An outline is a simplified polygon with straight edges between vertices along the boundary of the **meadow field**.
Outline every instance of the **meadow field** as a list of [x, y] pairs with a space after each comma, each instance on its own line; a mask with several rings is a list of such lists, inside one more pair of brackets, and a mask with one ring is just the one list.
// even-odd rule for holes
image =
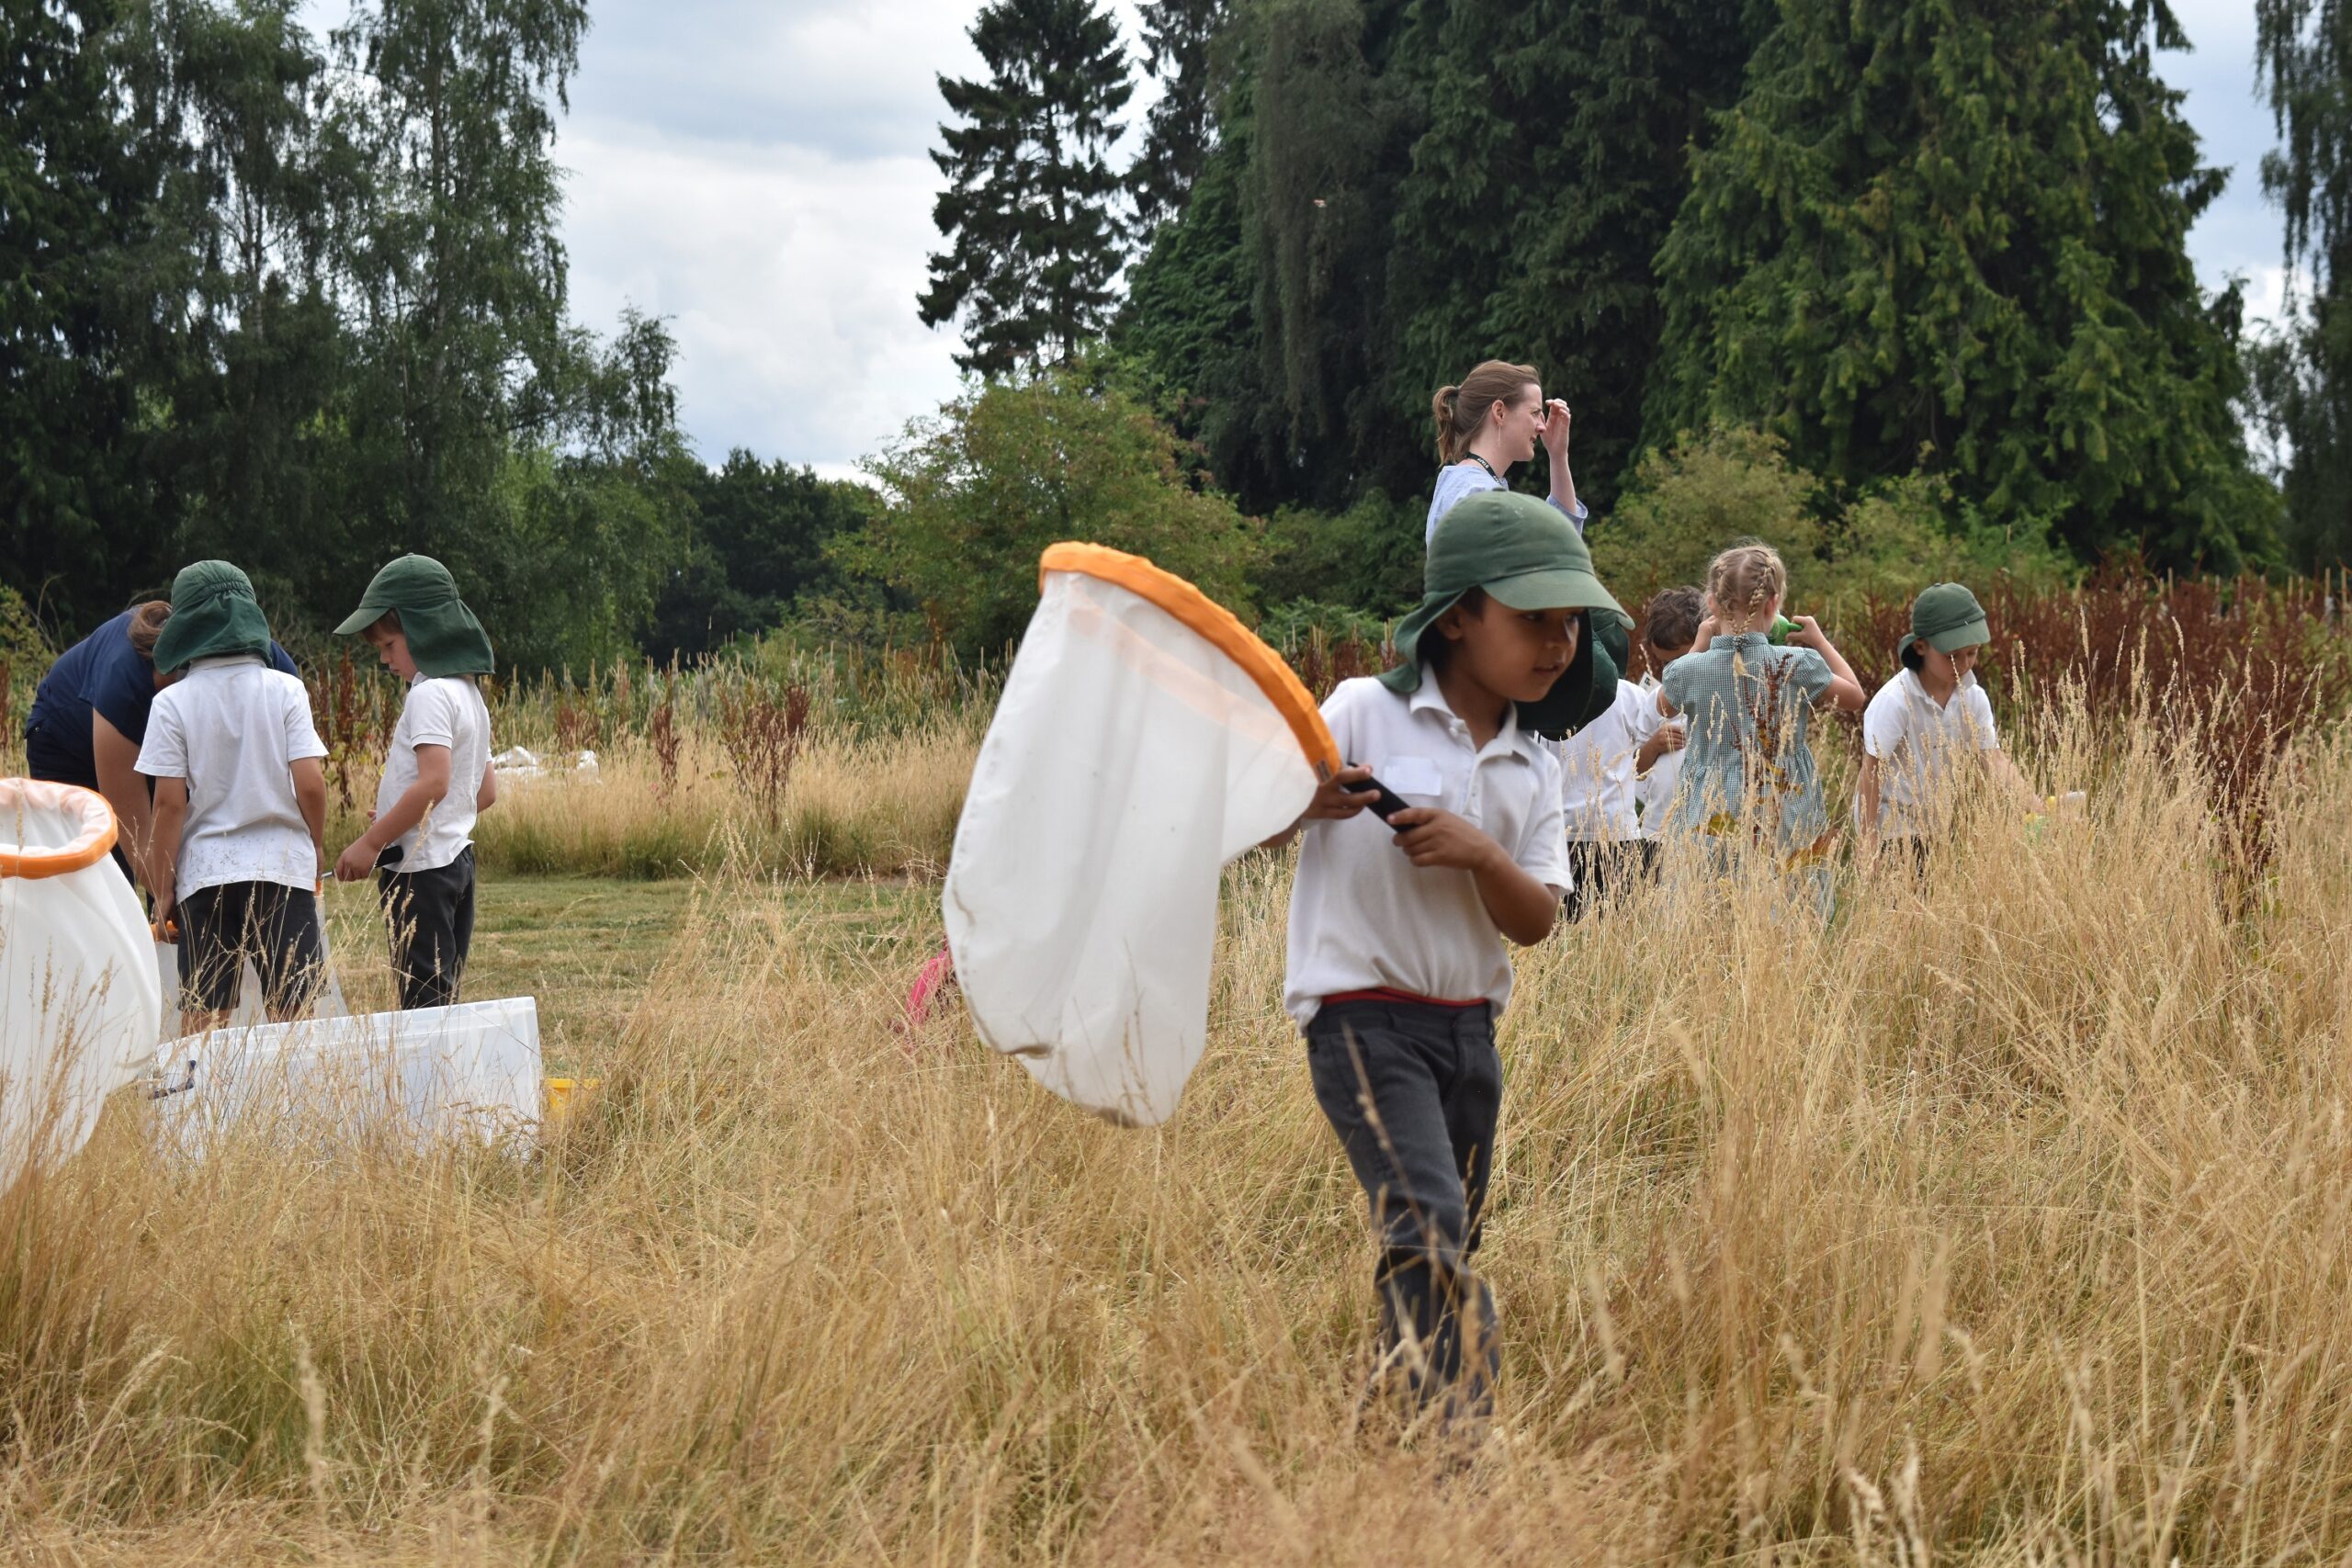
[[[2322, 622], [2248, 628], [2188, 686], [2154, 637], [2098, 671], [2012, 649], [2001, 714], [2019, 758], [2051, 787], [2088, 786], [2087, 815], [2040, 823], [1982, 808], [1924, 878], [1848, 865], [1826, 931], [1760, 886], [1684, 880], [1645, 888], [1525, 954], [1501, 1041], [1510, 1088], [1484, 1261], [1500, 1297], [1506, 1367], [1494, 1427], [1466, 1446], [1369, 1399], [1372, 1250], [1360, 1198], [1309, 1091], [1300, 1043], [1278, 1007], [1290, 856], [1259, 851], [1228, 870], [1208, 1053], [1177, 1118], [1148, 1133], [1090, 1121], [978, 1046], [957, 1006], [910, 1029], [900, 998], [940, 937], [936, 880], [986, 711], [986, 679], [931, 660], [567, 682], [501, 694], [499, 739], [599, 764], [514, 785], [482, 824], [483, 913], [468, 993], [538, 997], [549, 1066], [604, 1085], [543, 1148], [293, 1156], [258, 1138], [189, 1166], [154, 1152], [142, 1100], [120, 1097], [81, 1156], [0, 1199], [0, 1550], [40, 1562], [2332, 1562], [2352, 1550], [2352, 748], [2337, 721], [2338, 633]], [[334, 949], [356, 1007], [390, 995], [367, 896], [333, 889]], [[356, 683], [338, 738], [357, 810], [373, 790]], [[1843, 779], [1852, 736], [1825, 726], [1826, 761]]]

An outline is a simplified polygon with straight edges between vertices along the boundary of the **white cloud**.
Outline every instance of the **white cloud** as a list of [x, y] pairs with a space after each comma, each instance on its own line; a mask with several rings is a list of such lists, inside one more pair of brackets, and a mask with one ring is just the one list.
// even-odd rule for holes
[[639, 133], [625, 141], [579, 135], [574, 154], [595, 176], [575, 178], [566, 220], [575, 312], [589, 321], [611, 321], [624, 302], [669, 319], [678, 340], [682, 420], [707, 460], [717, 461], [733, 445], [798, 461], [849, 462], [956, 389], [955, 337], [921, 327], [913, 313], [933, 243], [928, 208], [936, 173], [919, 154], [844, 162], [799, 147], [732, 145]]
[[[930, 214], [944, 180], [928, 157], [944, 114], [936, 76], [980, 74], [983, 65], [967, 36], [979, 0], [603, 0], [583, 53], [556, 155], [571, 172], [564, 227], [575, 315], [607, 327], [625, 302], [670, 319], [678, 339], [681, 419], [706, 460], [718, 461], [734, 445], [839, 474], [956, 392], [957, 336], [917, 321], [929, 254], [943, 244]], [[1131, 45], [1136, 35], [1132, 0], [1114, 5]]]

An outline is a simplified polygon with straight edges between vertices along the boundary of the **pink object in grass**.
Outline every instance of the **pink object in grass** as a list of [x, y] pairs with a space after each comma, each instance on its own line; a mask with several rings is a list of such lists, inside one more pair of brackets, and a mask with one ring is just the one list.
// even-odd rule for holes
[[905, 1018], [910, 1029], [928, 1021], [939, 993], [955, 979], [955, 964], [951, 950], [944, 944], [921, 968], [905, 998]]

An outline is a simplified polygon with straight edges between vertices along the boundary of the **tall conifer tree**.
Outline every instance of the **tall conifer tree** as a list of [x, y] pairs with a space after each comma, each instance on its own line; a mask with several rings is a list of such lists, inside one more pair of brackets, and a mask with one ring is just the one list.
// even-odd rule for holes
[[942, 96], [961, 123], [940, 128], [946, 148], [932, 156], [950, 185], [934, 204], [934, 221], [951, 248], [930, 258], [931, 286], [919, 299], [920, 319], [931, 327], [961, 318], [967, 349], [956, 361], [965, 369], [991, 375], [1068, 361], [1078, 346], [1107, 325], [1121, 260], [1120, 231], [1111, 206], [1121, 186], [1105, 156], [1133, 87], [1114, 22], [1093, 0], [997, 0], [983, 9], [969, 32], [990, 73], [986, 82], [939, 77]]
[[1148, 115], [1144, 141], [1128, 175], [1138, 235], [1148, 238], [1154, 228], [1182, 211], [1216, 138], [1212, 108], [1211, 48], [1226, 20], [1227, 0], [1146, 0], [1140, 8], [1146, 71], [1159, 80], [1163, 92]]
[[[1404, 429], [1424, 432], [1431, 390], [1490, 356], [1534, 363], [1549, 395], [1566, 398], [1577, 409], [1575, 451], [1580, 491], [1603, 497], [1613, 491], [1635, 448], [1642, 401], [1663, 321], [1653, 262], [1689, 182], [1690, 152], [1737, 96], [1745, 65], [1770, 11], [1756, 0], [1655, 0], [1639, 6], [1593, 0], [1534, 8], [1512, 0], [1463, 0], [1417, 9], [1402, 57], [1427, 63], [1429, 122], [1412, 149], [1412, 176], [1401, 190], [1391, 284], [1399, 334], [1388, 402]], [[1420, 469], [1435, 460], [1426, 436], [1412, 445]]]
[[2266, 399], [2277, 412], [2291, 457], [2285, 479], [2291, 541], [2304, 562], [2331, 565], [2352, 559], [2352, 8], [2337, 0], [2256, 0], [2258, 70], [2286, 145], [2264, 160], [2264, 189], [2283, 207], [2294, 313], [2263, 365]]
[[2221, 187], [2221, 175], [2198, 164], [2197, 140], [2153, 66], [2151, 43], [2179, 41], [2162, 0], [1782, 0], [1780, 23], [1752, 61], [1744, 95], [1704, 154], [1660, 258], [1668, 318], [1645, 430], [1653, 443], [1716, 419], [1760, 423], [1787, 440], [1797, 462], [1852, 485], [1910, 470], [1925, 452], [1963, 499], [2001, 518], [2041, 518], [2084, 555], [2134, 545], [2158, 562], [2232, 567], [2266, 548], [2275, 502], [2249, 468], [2231, 400], [2242, 390], [2234, 295], [2208, 305], [2185, 250], [2187, 230]]

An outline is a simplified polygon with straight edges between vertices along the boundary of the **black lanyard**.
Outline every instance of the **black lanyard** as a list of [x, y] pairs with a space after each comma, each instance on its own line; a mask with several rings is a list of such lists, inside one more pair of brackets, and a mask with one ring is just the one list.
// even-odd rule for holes
[[1468, 460], [1476, 463], [1492, 478], [1499, 482], [1499, 476], [1488, 462], [1481, 455], [1473, 452], [1466, 454]]

